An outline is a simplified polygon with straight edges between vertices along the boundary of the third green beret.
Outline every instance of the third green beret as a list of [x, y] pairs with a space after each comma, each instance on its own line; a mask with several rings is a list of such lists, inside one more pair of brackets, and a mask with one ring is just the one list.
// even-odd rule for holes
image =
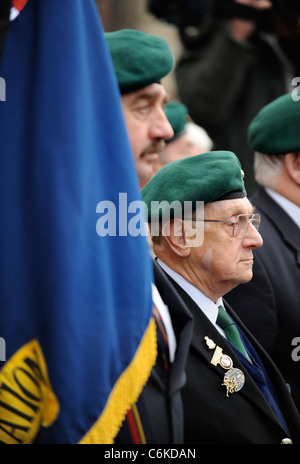
[[250, 124], [248, 134], [250, 147], [254, 150], [266, 155], [278, 155], [300, 151], [300, 101], [292, 98], [292, 94], [287, 94], [278, 98], [262, 108]]
[[185, 132], [185, 127], [188, 120], [188, 110], [186, 106], [182, 103], [178, 101], [172, 100], [165, 105], [165, 112], [169, 122], [174, 130], [174, 136], [170, 139], [166, 141], [168, 142], [172, 141]]
[[140, 31], [132, 29], [123, 29], [118, 31], [105, 33], [105, 37], [112, 57], [113, 63], [121, 93], [128, 93], [140, 89], [160, 80], [171, 71], [174, 65], [174, 57], [168, 44], [163, 38]]
[[[243, 172], [239, 161], [235, 154], [229, 151], [213, 151], [181, 159], [169, 163], [160, 169], [148, 182], [142, 189], [142, 196], [147, 208], [148, 216], [148, 221], [152, 220], [157, 221], [164, 216], [164, 209], [174, 201], [179, 201], [184, 211], [184, 202], [189, 201], [195, 210], [198, 200], [207, 203], [226, 199], [241, 198], [246, 196], [245, 188], [243, 180]], [[170, 219], [174, 212], [170, 211]]]

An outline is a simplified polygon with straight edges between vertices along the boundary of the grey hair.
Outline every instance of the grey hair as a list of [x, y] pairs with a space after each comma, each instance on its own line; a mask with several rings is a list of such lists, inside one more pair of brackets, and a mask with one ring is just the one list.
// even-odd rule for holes
[[254, 158], [254, 169], [255, 179], [257, 183], [265, 187], [273, 188], [276, 185], [279, 178], [283, 171], [283, 165], [284, 155], [266, 155], [255, 151]]

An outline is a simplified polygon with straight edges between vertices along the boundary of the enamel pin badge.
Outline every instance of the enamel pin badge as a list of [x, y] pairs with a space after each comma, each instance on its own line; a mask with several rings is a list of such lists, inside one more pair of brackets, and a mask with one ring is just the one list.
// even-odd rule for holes
[[206, 345], [207, 345], [209, 349], [215, 349], [213, 356], [210, 363], [216, 366], [219, 364], [225, 369], [229, 369], [233, 366], [233, 362], [231, 358], [228, 355], [224, 354], [222, 348], [216, 345], [215, 342], [208, 337], [204, 337], [206, 341]]
[[229, 397], [229, 394], [232, 394], [241, 390], [245, 382], [245, 376], [241, 370], [233, 367], [233, 361], [228, 355], [224, 354], [222, 348], [215, 344], [215, 342], [207, 336], [204, 337], [208, 349], [214, 349], [214, 353], [210, 362], [215, 366], [219, 365], [227, 371], [224, 376], [222, 386], [226, 386], [226, 396]]

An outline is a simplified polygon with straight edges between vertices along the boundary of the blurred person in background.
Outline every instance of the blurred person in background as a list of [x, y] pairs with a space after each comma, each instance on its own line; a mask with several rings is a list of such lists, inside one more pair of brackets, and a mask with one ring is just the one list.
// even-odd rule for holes
[[178, 61], [175, 72], [179, 98], [187, 107], [194, 122], [205, 129], [214, 142], [214, 149], [232, 150], [239, 157], [246, 175], [246, 189], [250, 196], [257, 186], [253, 172], [253, 153], [248, 146], [247, 137], [247, 130], [250, 122], [261, 108], [279, 96], [291, 91], [294, 77], [300, 75], [300, 2], [295, 0], [212, 0], [201, 4], [205, 5], [205, 11], [198, 19], [198, 25], [191, 19], [192, 27], [180, 28], [180, 35], [184, 46], [184, 50]]

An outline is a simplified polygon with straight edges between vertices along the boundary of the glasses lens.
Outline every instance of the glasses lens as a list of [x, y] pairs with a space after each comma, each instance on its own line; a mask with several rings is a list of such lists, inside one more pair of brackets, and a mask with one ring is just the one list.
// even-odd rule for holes
[[236, 221], [236, 223], [234, 229], [234, 236], [238, 238], [240, 238], [244, 237], [248, 230], [250, 222], [253, 226], [258, 231], [261, 220], [260, 219], [260, 215], [258, 214], [254, 214], [252, 215], [241, 215], [237, 216]]
[[242, 238], [245, 234], [247, 230], [249, 224], [248, 219], [248, 215], [240, 215], [236, 217], [236, 222], [234, 228], [234, 237], [238, 238]]
[[256, 228], [254, 229], [258, 230], [260, 225], [261, 219], [259, 214], [254, 214], [253, 216], [252, 214], [252, 219], [250, 219], [250, 222], [252, 222], [252, 225]]

